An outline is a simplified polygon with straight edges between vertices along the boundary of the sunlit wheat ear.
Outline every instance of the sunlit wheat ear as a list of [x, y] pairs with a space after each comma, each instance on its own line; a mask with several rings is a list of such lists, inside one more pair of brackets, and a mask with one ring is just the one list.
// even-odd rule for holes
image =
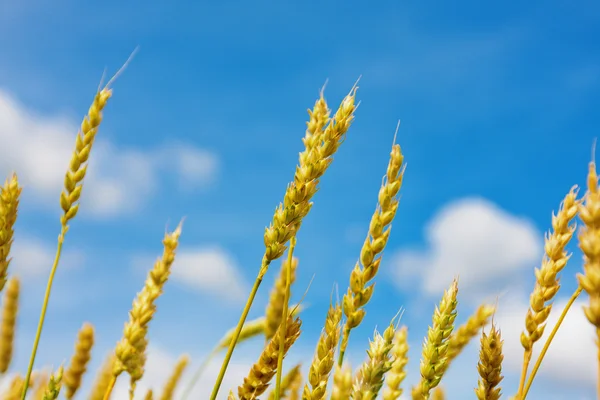
[[366, 313], [364, 307], [369, 301], [374, 291], [374, 283], [370, 283], [377, 274], [381, 261], [381, 255], [386, 245], [390, 235], [392, 222], [396, 214], [399, 202], [397, 197], [402, 185], [404, 170], [403, 163], [404, 157], [398, 144], [394, 144], [391, 152], [386, 174], [382, 185], [379, 191], [377, 208], [371, 219], [368, 233], [360, 253], [360, 257], [351, 274], [349, 288], [343, 299], [343, 309], [346, 319], [342, 335], [338, 365], [342, 364], [349, 337], [350, 331], [360, 325]]
[[242, 385], [238, 387], [238, 396], [240, 400], [247, 400], [256, 399], [266, 391], [269, 385], [271, 380], [276, 373], [280, 342], [279, 334], [285, 335], [284, 353], [286, 353], [300, 335], [300, 329], [301, 323], [298, 318], [294, 319], [290, 316], [288, 320], [286, 332], [282, 332], [279, 328], [276, 334], [265, 347], [262, 352], [258, 361], [253, 365], [244, 381]]
[[421, 378], [417, 392], [423, 399], [428, 399], [431, 391], [438, 385], [446, 368], [449, 339], [453, 331], [456, 314], [458, 287], [458, 283], [455, 279], [450, 288], [446, 290], [438, 308], [436, 307], [432, 320], [432, 325], [428, 330], [428, 334], [423, 346], [422, 356], [420, 368]]
[[9, 255], [13, 240], [14, 231], [14, 227], [17, 217], [19, 199], [21, 191], [16, 174], [13, 174], [12, 177], [5, 182], [3, 187], [0, 187], [0, 291], [2, 291], [7, 281], [7, 273], [10, 261]]
[[148, 389], [144, 398], [146, 400], [153, 400], [154, 396], [153, 394], [153, 390], [152, 389]]
[[54, 400], [58, 399], [62, 385], [63, 371], [62, 365], [55, 373], [51, 375], [44, 395], [44, 400]]
[[[267, 340], [271, 339], [275, 334], [281, 322], [285, 298], [286, 278], [286, 269], [288, 266], [287, 258], [282, 264], [279, 274], [270, 293], [270, 298], [265, 313], [266, 318], [265, 335]], [[290, 286], [295, 281], [298, 262], [298, 258], [293, 258], [291, 265], [291, 275]]]
[[503, 378], [501, 373], [503, 357], [502, 350], [503, 342], [501, 338], [500, 332], [493, 324], [488, 335], [482, 332], [480, 358], [477, 368], [480, 376], [478, 386], [475, 390], [475, 394], [479, 400], [499, 400], [501, 393], [499, 385]]
[[271, 262], [284, 254], [287, 243], [296, 233], [300, 228], [302, 220], [309, 212], [312, 205], [311, 200], [318, 188], [319, 181], [333, 160], [333, 156], [343, 141], [348, 130], [354, 118], [356, 86], [345, 98], [333, 118], [329, 120], [327, 106], [322, 95], [310, 116], [304, 141], [305, 149], [299, 156], [299, 161], [293, 181], [288, 185], [283, 202], [277, 208], [270, 226], [265, 230], [264, 241], [266, 248], [259, 275], [260, 279], [265, 274]]
[[354, 400], [374, 400], [383, 386], [385, 375], [391, 368], [394, 360], [391, 354], [393, 346], [393, 341], [396, 331], [393, 321], [382, 335], [376, 332], [368, 350], [368, 358], [357, 373], [357, 375], [353, 383], [351, 398]]
[[155, 302], [162, 293], [164, 285], [169, 278], [181, 232], [181, 224], [171, 233], [167, 233], [163, 240], [164, 249], [162, 257], [158, 259], [148, 274], [144, 287], [133, 302], [129, 320], [125, 325], [123, 337], [117, 345], [115, 350], [116, 358], [113, 368], [113, 376], [115, 380], [125, 370], [130, 376], [131, 380], [130, 397], [134, 395], [136, 382], [142, 378], [146, 360], [147, 334], [150, 322], [156, 311]]
[[335, 363], [335, 354], [339, 340], [341, 328], [342, 310], [339, 304], [334, 305], [330, 305], [323, 330], [320, 336], [312, 363], [310, 367], [308, 378], [308, 383], [304, 387], [302, 398], [304, 400], [320, 400], [326, 398], [327, 385], [331, 371]]
[[[263, 316], [250, 321], [247, 321], [244, 325], [241, 331], [240, 335], [238, 339], [238, 343], [239, 343], [262, 334], [265, 334], [267, 321], [267, 318]], [[217, 350], [226, 349], [230, 344], [234, 334], [236, 328], [231, 328], [223, 337], [217, 346]]]
[[[291, 369], [284, 375], [281, 384], [280, 399], [288, 399], [292, 396], [292, 392], [298, 390], [298, 382], [301, 378], [300, 363]], [[270, 400], [275, 400], [275, 391], [272, 389], [267, 397]]]
[[109, 356], [105, 360], [97, 374], [89, 396], [89, 400], [103, 400], [108, 388], [112, 377], [113, 366], [116, 360], [116, 357], [112, 351]]
[[94, 342], [94, 329], [92, 325], [86, 322], [80, 329], [75, 347], [75, 351], [72, 357], [71, 362], [64, 374], [65, 397], [68, 399], [72, 399], [80, 387], [81, 385], [82, 378], [87, 369], [87, 365], [91, 357], [91, 352]]
[[50, 377], [47, 373], [44, 372], [34, 378], [32, 375], [32, 381], [36, 380], [35, 381], [35, 388], [31, 396], [32, 400], [43, 400], [47, 386], [48, 386]]
[[333, 381], [333, 385], [332, 389], [331, 400], [345, 400], [349, 399], [352, 391], [352, 370], [351, 366], [346, 362], [342, 368], [336, 364], [334, 368]]
[[24, 383], [24, 379], [21, 374], [16, 374], [11, 379], [7, 389], [3, 392], [2, 392], [0, 397], [4, 400], [16, 400], [20, 399], [23, 388]]
[[406, 377], [406, 366], [408, 362], [408, 350], [409, 350], [407, 334], [408, 334], [408, 330], [405, 325], [396, 332], [393, 343], [392, 354], [394, 359], [391, 369], [386, 376], [386, 387], [383, 393], [383, 400], [398, 400], [403, 393], [401, 385]]
[[301, 397], [301, 393], [303, 381], [303, 378], [301, 369], [298, 369], [297, 373], [292, 381], [290, 382], [288, 391], [286, 396], [282, 397], [283, 399], [288, 400], [299, 400]]
[[477, 336], [482, 328], [486, 325], [495, 311], [495, 307], [488, 305], [480, 305], [474, 314], [470, 316], [467, 322], [455, 329], [454, 333], [450, 337], [448, 341], [448, 346], [446, 356], [447, 360], [440, 372], [443, 375], [449, 367], [451, 363], [461, 352], [471, 339]]
[[19, 281], [16, 277], [12, 277], [8, 282], [7, 289], [4, 296], [2, 311], [2, 319], [0, 327], [0, 373], [6, 373], [12, 360], [16, 322], [18, 311], [18, 305], [20, 290], [20, 285]]
[[160, 400], [172, 400], [175, 392], [176, 387], [180, 380], [183, 373], [189, 362], [189, 356], [184, 355], [179, 358], [171, 376], [169, 378], [163, 390]]

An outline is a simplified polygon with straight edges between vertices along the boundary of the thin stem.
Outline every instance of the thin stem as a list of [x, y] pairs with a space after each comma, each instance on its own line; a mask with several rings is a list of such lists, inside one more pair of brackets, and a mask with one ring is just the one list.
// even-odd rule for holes
[[558, 320], [545, 343], [539, 356], [533, 368], [520, 400], [524, 400], [532, 384], [533, 380], [550, 345], [559, 328], [567, 314], [567, 313], [574, 302], [582, 292], [582, 288], [580, 285], [573, 294], [567, 303]]
[[118, 376], [113, 375], [110, 381], [106, 391], [104, 395], [104, 400], [109, 400], [112, 394], [112, 392], [116, 383]]
[[215, 348], [204, 360], [197, 370], [189, 383], [186, 388], [182, 396], [182, 400], [186, 400], [189, 396], [193, 388], [210, 362], [214, 356], [218, 352], [218, 348]]
[[286, 273], [285, 290], [282, 314], [282, 318], [279, 329], [280, 333], [280, 339], [278, 359], [276, 377], [275, 396], [274, 400], [279, 400], [280, 398], [283, 363], [285, 348], [286, 337], [285, 333], [287, 330], [288, 308], [291, 289], [292, 263], [293, 255], [296, 243], [296, 238], [295, 236], [291, 238], [288, 253], [288, 258], [286, 268]]
[[49, 301], [53, 281], [61, 255], [64, 238], [67, 229], [64, 224], [61, 229], [61, 232], [58, 238], [57, 250], [55, 256], [54, 262], [48, 280], [44, 299], [33, 346], [22, 392], [21, 400], [25, 400], [28, 389], [38, 347], [41, 336], [42, 330]]
[[347, 343], [349, 337], [350, 329], [345, 326], [344, 325], [340, 347], [340, 349], [338, 357], [338, 368], [342, 368], [343, 361], [345, 354]]
[[232, 339], [230, 343], [212, 392], [210, 400], [216, 400], [217, 395], [223, 380], [226, 371], [236, 345], [250, 309], [263, 278], [263, 274], [259, 273], [252, 288], [241, 316], [239, 320]]
[[529, 350], [525, 350], [524, 355], [523, 364], [520, 378], [520, 382], [518, 387], [518, 391], [517, 393], [519, 394], [523, 393], [523, 390], [526, 382], [528, 366], [529, 366], [532, 356], [532, 349], [527, 349]]

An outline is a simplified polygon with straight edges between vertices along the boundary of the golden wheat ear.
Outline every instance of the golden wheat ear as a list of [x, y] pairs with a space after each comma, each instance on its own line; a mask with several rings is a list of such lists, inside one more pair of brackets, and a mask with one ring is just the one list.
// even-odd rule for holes
[[333, 379], [333, 384], [331, 396], [331, 400], [345, 400], [350, 399], [351, 394], [352, 390], [352, 367], [347, 362], [341, 367], [336, 364], [334, 368]]
[[87, 369], [87, 365], [91, 357], [91, 353], [94, 342], [94, 329], [92, 325], [86, 322], [79, 331], [77, 341], [75, 345], [75, 351], [72, 357], [71, 362], [64, 374], [65, 397], [68, 399], [72, 399], [79, 388], [80, 388], [83, 376]]
[[265, 311], [266, 320], [265, 331], [265, 336], [267, 341], [271, 339], [275, 334], [282, 320], [286, 291], [286, 276], [287, 268], [290, 267], [291, 277], [290, 282], [290, 286], [293, 284], [296, 278], [296, 272], [298, 263], [298, 259], [294, 257], [292, 260], [291, 265], [286, 258], [281, 266], [279, 274], [272, 288], [269, 301]]
[[408, 362], [408, 353], [409, 349], [408, 342], [408, 329], [405, 325], [397, 331], [393, 343], [392, 354], [394, 358], [391, 369], [386, 377], [386, 389], [384, 390], [383, 397], [384, 400], [398, 400], [403, 393], [401, 385], [406, 377], [406, 366]]
[[88, 395], [89, 400], [103, 400], [109, 386], [112, 376], [113, 366], [116, 360], [116, 357], [113, 350], [106, 358], [104, 362], [101, 367], [97, 373], [96, 377], [89, 396]]
[[172, 400], [177, 386], [182, 376], [184, 371], [189, 363], [190, 360], [188, 355], [182, 355], [177, 362], [173, 371], [166, 384], [160, 397], [160, 400]]
[[20, 290], [20, 283], [17, 277], [12, 277], [8, 282], [7, 289], [5, 293], [3, 301], [2, 318], [0, 329], [0, 373], [6, 373], [12, 360], [17, 316], [18, 312], [18, 305]]
[[9, 257], [14, 235], [14, 227], [17, 217], [20, 193], [22, 189], [19, 185], [17, 175], [13, 174], [11, 178], [6, 180], [4, 186], [0, 187], [0, 293], [3, 289], [7, 280], [8, 270], [11, 259]]
[[286, 354], [299, 336], [300, 332], [301, 323], [299, 318], [294, 319], [290, 316], [286, 325], [286, 331], [282, 332], [281, 325], [276, 334], [265, 347], [262, 352], [258, 361], [253, 365], [243, 383], [238, 388], [238, 396], [240, 400], [251, 400], [256, 399], [266, 391], [270, 384], [270, 382], [276, 373], [279, 353], [281, 343], [280, 339], [280, 335], [284, 336], [285, 340], [283, 349]]
[[501, 390], [499, 385], [503, 378], [501, 373], [502, 371], [502, 363], [503, 359], [502, 348], [503, 343], [500, 332], [493, 324], [488, 335], [482, 332], [481, 342], [480, 359], [477, 367], [480, 377], [475, 393], [479, 400], [499, 400], [501, 395]]

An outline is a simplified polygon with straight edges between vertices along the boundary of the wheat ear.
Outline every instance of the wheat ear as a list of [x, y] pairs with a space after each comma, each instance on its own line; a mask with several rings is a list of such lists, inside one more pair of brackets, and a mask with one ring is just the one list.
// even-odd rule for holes
[[493, 324], [488, 335], [482, 332], [480, 358], [477, 368], [481, 379], [479, 379], [478, 386], [475, 390], [475, 394], [479, 400], [499, 400], [501, 394], [501, 390], [498, 386], [503, 378], [501, 373], [503, 357], [502, 352], [502, 342], [500, 332]]
[[412, 392], [413, 398], [420, 399], [428, 399], [431, 391], [438, 385], [446, 368], [447, 360], [448, 342], [454, 328], [454, 323], [456, 316], [456, 312], [458, 288], [458, 284], [455, 279], [449, 289], [444, 292], [444, 295], [438, 307], [436, 307], [432, 320], [432, 325], [428, 330], [428, 334], [423, 346], [422, 356], [420, 368], [421, 375], [421, 379], [416, 391]]
[[396, 214], [399, 203], [397, 197], [402, 184], [404, 172], [403, 163], [404, 157], [398, 144], [394, 144], [391, 152], [386, 174], [379, 192], [377, 208], [371, 220], [368, 233], [360, 253], [360, 257], [350, 275], [350, 284], [347, 292], [343, 298], [343, 309], [346, 319], [343, 329], [338, 360], [338, 365], [342, 365], [351, 330], [357, 327], [362, 321], [366, 313], [364, 307], [373, 295], [374, 283], [370, 283], [377, 274], [381, 261], [381, 255], [387, 243], [391, 230], [391, 224]]
[[19, 374], [15, 374], [12, 378], [9, 385], [5, 392], [1, 394], [2, 399], [9, 400], [19, 400], [23, 389], [24, 382], [24, 378]]
[[[35, 376], [32, 373], [32, 381], [35, 380], [36, 384], [31, 387], [36, 386], [32, 394], [32, 400], [43, 400], [45, 393], [46, 387], [48, 386], [50, 377], [47, 373], [43, 372]], [[20, 396], [20, 391], [19, 394]]]
[[[280, 398], [284, 399], [291, 396], [291, 392], [298, 389], [294, 386], [298, 386], [297, 383], [301, 377], [301, 366], [302, 365], [298, 364], [291, 369], [284, 375], [281, 383], [280, 392]], [[270, 400], [276, 400], [276, 394], [274, 390], [272, 390], [267, 397]]]
[[92, 325], [86, 322], [82, 327], [79, 332], [77, 341], [75, 345], [75, 351], [71, 360], [71, 362], [64, 374], [65, 397], [68, 399], [72, 399], [81, 385], [82, 378], [87, 369], [87, 365], [91, 357], [91, 352], [94, 342], [94, 329]]
[[18, 312], [18, 305], [20, 290], [20, 284], [18, 278], [12, 277], [8, 282], [7, 289], [4, 298], [2, 313], [2, 319], [0, 327], [0, 373], [6, 373], [12, 360], [15, 332], [16, 321]]
[[327, 385], [331, 371], [335, 363], [334, 359], [340, 336], [342, 313], [341, 305], [330, 305], [323, 330], [320, 336], [309, 372], [308, 377], [308, 382], [304, 387], [302, 397], [303, 400], [318, 400], [325, 399], [327, 390]]
[[291, 400], [299, 400], [301, 395], [301, 391], [303, 382], [303, 378], [301, 369], [298, 369], [298, 371], [294, 378], [289, 384], [288, 389], [287, 396], [282, 396], [282, 399]]
[[101, 367], [98, 371], [94, 381], [93, 386], [90, 392], [89, 400], [103, 400], [111, 381], [112, 375], [113, 366], [115, 362], [116, 358], [113, 350], [106, 358], [103, 363]]
[[130, 392], [130, 398], [134, 396], [136, 382], [143, 377], [146, 358], [147, 336], [149, 324], [156, 311], [155, 302], [162, 293], [165, 284], [169, 277], [174, 260], [181, 232], [181, 222], [172, 233], [166, 233], [163, 241], [164, 249], [162, 257], [157, 260], [148, 274], [144, 287], [133, 302], [129, 320], [125, 325], [123, 337], [116, 346], [115, 351], [116, 359], [113, 366], [112, 378], [104, 399], [108, 400], [118, 376], [125, 371], [129, 374], [131, 379]]
[[582, 289], [586, 291], [589, 296], [589, 306], [584, 306], [584, 312], [588, 320], [596, 327], [596, 331], [598, 351], [598, 366], [597, 393], [600, 398], [600, 191], [598, 185], [598, 179], [595, 162], [591, 161], [587, 181], [587, 192], [585, 196], [585, 202], [579, 207], [579, 216], [583, 223], [583, 226], [579, 234], [579, 245], [584, 255], [584, 274], [578, 274], [577, 278]]
[[408, 350], [409, 350], [407, 334], [408, 334], [408, 330], [405, 325], [396, 332], [393, 344], [392, 353], [394, 359], [391, 370], [388, 373], [386, 377], [386, 384], [387, 386], [383, 394], [383, 400], [397, 400], [402, 395], [403, 391], [401, 385], [406, 377], [406, 371], [405, 369], [408, 362]]
[[144, 398], [146, 400], [153, 400], [154, 396], [153, 391], [152, 389], [148, 389]]
[[63, 372], [63, 368], [64, 367], [60, 366], [56, 373], [52, 374], [49, 379], [43, 399], [44, 400], [54, 400], [58, 399], [62, 384]]
[[391, 353], [393, 346], [393, 342], [396, 331], [393, 321], [381, 336], [378, 332], [375, 332], [373, 341], [370, 344], [368, 354], [368, 360], [364, 363], [358, 372], [353, 385], [351, 397], [354, 400], [375, 400], [384, 383], [385, 374], [392, 368], [393, 360]]
[[287, 242], [294, 236], [300, 228], [303, 219], [309, 212], [312, 205], [311, 200], [318, 188], [319, 181], [333, 160], [333, 156], [343, 141], [348, 130], [354, 118], [356, 88], [356, 84], [344, 99], [333, 119], [329, 120], [329, 111], [322, 92], [310, 116], [304, 141], [305, 149], [299, 156], [299, 164], [296, 169], [294, 181], [287, 187], [283, 202], [277, 208], [270, 226], [266, 228], [264, 236], [265, 250], [259, 271], [237, 325], [234, 337], [228, 349], [211, 393], [210, 400], [216, 400], [223, 379], [241, 330], [249, 312], [259, 287], [272, 261], [276, 260], [284, 254]]
[[14, 230], [14, 225], [16, 221], [20, 194], [22, 190], [18, 182], [17, 175], [13, 174], [10, 180], [6, 180], [4, 186], [0, 188], [0, 293], [3, 289], [7, 280], [7, 272], [11, 260], [9, 256], [13, 240]]
[[331, 396], [331, 400], [345, 400], [349, 399], [352, 391], [352, 370], [351, 366], [347, 362], [342, 368], [336, 364], [334, 369], [333, 380], [333, 384]]
[[175, 392], [175, 389], [180, 380], [183, 373], [189, 362], [189, 355], [183, 355], [178, 360], [172, 374], [166, 384], [161, 395], [160, 400], [172, 400]]
[[552, 214], [552, 231], [545, 236], [545, 253], [540, 268], [535, 270], [536, 282], [530, 297], [530, 305], [525, 318], [525, 328], [520, 337], [524, 352], [524, 356], [518, 393], [522, 393], [530, 361], [532, 356], [533, 346], [543, 335], [547, 320], [552, 308], [552, 302], [560, 287], [558, 275], [565, 267], [570, 257], [565, 248], [570, 241], [576, 229], [575, 225], [569, 225], [577, 214], [579, 204], [576, 187], [573, 187], [565, 197], [556, 215]]
[[299, 318], [294, 319], [290, 316], [288, 320], [287, 328], [285, 332], [280, 327], [275, 335], [264, 348], [258, 361], [253, 365], [244, 381], [242, 385], [238, 387], [238, 396], [240, 400], [247, 400], [256, 399], [266, 391], [272, 378], [274, 377], [276, 373], [280, 344], [280, 335], [284, 335], [285, 339], [284, 352], [286, 353], [300, 335], [300, 329], [301, 323]]
[[[289, 265], [287, 257], [283, 263], [282, 261], [280, 272], [275, 282], [270, 294], [270, 298], [265, 311], [266, 320], [265, 333], [265, 337], [267, 341], [273, 337], [279, 326], [282, 320], [282, 316], [286, 292], [286, 279], [287, 269]], [[296, 278], [296, 271], [298, 263], [298, 259], [294, 257], [290, 267], [291, 276], [290, 285], [293, 284]]]
[[60, 217], [61, 229], [58, 239], [56, 255], [49, 277], [33, 347], [21, 400], [25, 400], [28, 384], [33, 367], [45, 317], [55, 273], [57, 268], [66, 234], [69, 228], [68, 222], [75, 217], [77, 213], [84, 180], [87, 170], [90, 153], [99, 127], [102, 120], [102, 112], [113, 92], [106, 87], [97, 93], [87, 115], [82, 122], [80, 130], [76, 137], [75, 149], [65, 176], [64, 187], [60, 197], [60, 204], [64, 214]]

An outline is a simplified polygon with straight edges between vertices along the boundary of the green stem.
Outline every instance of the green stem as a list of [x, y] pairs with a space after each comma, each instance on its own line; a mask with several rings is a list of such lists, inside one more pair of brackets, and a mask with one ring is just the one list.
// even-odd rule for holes
[[250, 309], [263, 278], [266, 267], [263, 265], [254, 283], [239, 321], [228, 349], [220, 370], [211, 395], [210, 400], [216, 400], [216, 399], [226, 371], [236, 345]]
[[279, 329], [280, 334], [279, 337], [280, 341], [276, 377], [276, 383], [274, 395], [274, 400], [279, 400], [280, 398], [283, 362], [285, 351], [285, 345], [286, 337], [285, 332], [287, 331], [288, 309], [291, 287], [291, 278], [293, 254], [296, 243], [296, 238], [295, 236], [291, 238], [288, 254], [286, 269], [286, 273], [285, 290], [282, 314], [282, 318]]
[[64, 224], [58, 239], [57, 249], [53, 265], [48, 280], [44, 299], [33, 346], [21, 397], [21, 400], [25, 400], [28, 389], [38, 347], [41, 336], [42, 330], [49, 301], [53, 281], [61, 255], [64, 238], [67, 228]]
[[538, 371], [542, 361], [551, 343], [559, 328], [567, 314], [567, 313], [574, 302], [582, 292], [582, 288], [580, 285], [573, 294], [567, 303], [558, 320], [545, 343], [543, 348], [533, 368], [522, 395], [519, 400], [524, 400], [531, 386], [535, 376]]

